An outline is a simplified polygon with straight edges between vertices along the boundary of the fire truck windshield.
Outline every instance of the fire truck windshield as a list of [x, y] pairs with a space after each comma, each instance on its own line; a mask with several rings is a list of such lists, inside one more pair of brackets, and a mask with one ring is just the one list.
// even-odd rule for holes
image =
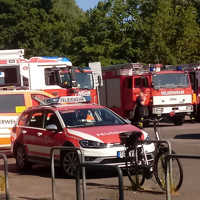
[[83, 89], [93, 89], [94, 85], [93, 84], [93, 78], [92, 73], [86, 72], [75, 72], [75, 77], [77, 84], [78, 88]]
[[64, 86], [70, 87], [71, 85], [71, 77], [69, 71], [64, 71], [64, 70], [60, 72], [59, 75], [60, 80], [61, 84], [62, 85], [66, 85]]
[[155, 89], [164, 88], [183, 88], [188, 87], [189, 84], [188, 75], [184, 73], [167, 73], [163, 74], [157, 74], [153, 75], [152, 80], [153, 86]]
[[[82, 72], [76, 71], [74, 75], [75, 75], [74, 77], [78, 88], [83, 89], [93, 89], [93, 78], [92, 73], [88, 72]], [[66, 70], [63, 70], [59, 72], [59, 77], [61, 85], [65, 87], [72, 87], [72, 77], [70, 72]]]

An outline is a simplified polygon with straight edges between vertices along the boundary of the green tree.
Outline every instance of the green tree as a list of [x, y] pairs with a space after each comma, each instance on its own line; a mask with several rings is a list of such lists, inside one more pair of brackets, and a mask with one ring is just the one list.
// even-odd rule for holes
[[187, 5], [177, 6], [175, 11], [177, 20], [177, 31], [176, 50], [176, 54], [177, 62], [178, 64], [185, 63], [194, 63], [199, 61], [200, 49], [200, 28], [198, 24], [197, 23], [197, 11], [191, 4]]
[[[42, 6], [43, 1], [30, 1], [18, 0], [20, 1], [11, 0], [7, 1], [1, 0], [0, 3], [1, 10], [0, 11], [0, 31], [1, 29], [0, 38], [0, 48], [3, 49], [24, 48], [33, 49], [40, 43], [40, 34], [43, 30], [43, 26], [48, 19], [48, 16], [45, 9]], [[45, 3], [45, 8], [47, 8], [48, 1], [46, 5]]]
[[2, 49], [25, 48], [27, 56], [69, 56], [69, 47], [71, 43], [74, 33], [78, 31], [79, 27], [78, 22], [82, 19], [84, 14], [76, 5], [74, 0], [64, 0], [60, 1], [46, 0], [5, 0], [0, 0], [0, 44], [0, 48]]
[[122, 0], [108, 0], [103, 2], [99, 2], [96, 8], [90, 10], [86, 12], [87, 17], [86, 21], [81, 24], [80, 31], [74, 39], [72, 45], [73, 53], [78, 52], [77, 56], [74, 56], [75, 62], [79, 64], [86, 65], [90, 62], [96, 61], [100, 61], [104, 65], [108, 65], [127, 62], [131, 62], [137, 55], [137, 48], [133, 48], [132, 31], [134, 25], [133, 21], [134, 15], [133, 17], [134, 12], [130, 13], [126, 11], [129, 10], [128, 4]]
[[174, 32], [174, 20], [173, 11], [174, 13], [172, 6], [171, 1], [167, 0], [163, 1], [164, 0], [158, 0], [156, 6], [156, 7], [151, 14], [143, 23], [148, 23], [143, 25], [147, 28], [145, 34], [146, 34], [146, 38], [148, 38], [145, 42], [145, 48], [144, 53], [143, 62], [150, 63], [161, 63], [165, 64], [169, 63], [173, 63], [175, 59], [173, 54], [172, 51], [172, 43]]
[[195, 8], [188, 1], [168, 0], [158, 0], [154, 1], [148, 1], [148, 6], [145, 6], [146, 1], [144, 1], [140, 8], [141, 8], [141, 21], [140, 19], [141, 34], [144, 39], [143, 56], [142, 61], [149, 63], [177, 64], [196, 61], [199, 55], [199, 26], [197, 23], [197, 13]]

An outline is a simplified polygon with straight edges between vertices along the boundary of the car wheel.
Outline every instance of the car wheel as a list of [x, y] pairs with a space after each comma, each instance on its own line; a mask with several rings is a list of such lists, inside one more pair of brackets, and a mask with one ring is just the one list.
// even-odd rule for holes
[[29, 161], [28, 163], [26, 152], [23, 146], [21, 146], [21, 145], [17, 147], [16, 152], [16, 164], [18, 168], [18, 169], [23, 170], [27, 169], [31, 167], [31, 163]]
[[61, 162], [62, 169], [65, 175], [71, 177], [75, 177], [77, 173], [76, 174], [79, 163], [80, 165], [79, 157], [77, 151], [66, 151], [62, 153], [62, 157]]

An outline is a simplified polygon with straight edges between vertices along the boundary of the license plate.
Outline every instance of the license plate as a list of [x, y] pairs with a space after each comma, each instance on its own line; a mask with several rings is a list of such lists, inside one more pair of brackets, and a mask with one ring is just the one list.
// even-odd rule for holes
[[[126, 152], [124, 151], [118, 151], [117, 153], [117, 157], [120, 158], [125, 158]], [[132, 150], [133, 151], [129, 151], [129, 155], [130, 157], [134, 157], [134, 151]]]

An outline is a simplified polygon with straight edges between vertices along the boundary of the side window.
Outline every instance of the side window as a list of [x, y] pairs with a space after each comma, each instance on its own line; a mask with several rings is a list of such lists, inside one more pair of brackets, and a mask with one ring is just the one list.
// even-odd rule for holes
[[148, 79], [145, 77], [143, 77], [142, 80], [142, 86], [146, 88], [148, 87]]
[[51, 124], [53, 124], [57, 126], [58, 130], [59, 131], [63, 130], [62, 129], [60, 122], [58, 118], [54, 112], [50, 111], [46, 113], [45, 118], [45, 127]]
[[128, 89], [132, 89], [132, 78], [129, 78], [125, 81], [127, 81], [126, 85]]
[[24, 86], [28, 87], [29, 85], [28, 77], [27, 79], [24, 75], [23, 78], [23, 86]]
[[22, 94], [1, 94], [0, 97], [0, 113], [20, 113], [25, 110], [25, 104], [24, 95]]
[[28, 126], [32, 127], [43, 128], [43, 115], [44, 117], [43, 112], [39, 111], [37, 112], [32, 113], [32, 114], [29, 120], [28, 125]]
[[28, 121], [29, 115], [29, 113], [26, 113], [22, 114], [19, 120], [18, 125], [23, 126], [25, 126], [27, 121]]
[[134, 80], [134, 84], [135, 88], [140, 88], [141, 86], [141, 78], [135, 78]]
[[57, 76], [56, 71], [52, 71], [51, 69], [45, 69], [45, 81], [46, 85], [54, 85], [58, 84]]

